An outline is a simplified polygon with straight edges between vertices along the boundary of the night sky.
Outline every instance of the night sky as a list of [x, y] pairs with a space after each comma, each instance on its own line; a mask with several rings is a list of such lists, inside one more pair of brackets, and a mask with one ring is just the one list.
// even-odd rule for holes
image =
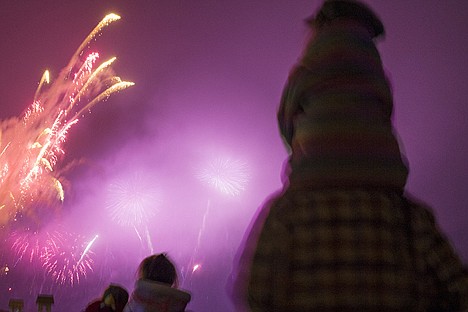
[[[168, 251], [181, 271], [181, 285], [192, 293], [194, 299], [189, 307], [195, 311], [233, 311], [224, 288], [239, 243], [256, 210], [267, 197], [281, 187], [281, 169], [287, 154], [276, 125], [276, 113], [282, 89], [289, 70], [300, 54], [307, 32], [304, 21], [322, 2], [311, 0], [266, 0], [244, 1], [210, 0], [82, 0], [78, 1], [19, 0], [0, 2], [0, 31], [2, 43], [0, 51], [0, 120], [19, 117], [31, 103], [43, 70], [48, 69], [54, 79], [86, 36], [105, 15], [113, 11], [123, 18], [104, 30], [90, 49], [100, 52], [103, 60], [116, 55], [115, 72], [125, 80], [136, 82], [134, 86], [115, 95], [96, 106], [70, 130], [61, 164], [78, 163], [67, 172], [66, 199], [53, 220], [88, 241], [99, 234], [94, 245], [94, 270], [73, 286], [54, 284], [40, 274], [40, 268], [30, 269], [22, 260], [14, 267], [8, 251], [8, 233], [0, 233], [2, 267], [9, 261], [10, 273], [0, 275], [0, 308], [6, 309], [10, 298], [24, 298], [28, 305], [34, 304], [37, 292], [54, 293], [56, 300], [54, 311], [79, 311], [90, 301], [99, 296], [109, 282], [121, 283], [131, 291], [138, 262], [152, 252]], [[468, 198], [468, 122], [468, 87], [468, 1], [413, 0], [407, 1], [367, 0], [383, 21], [388, 35], [377, 44], [394, 91], [394, 124], [410, 167], [407, 191], [432, 206], [440, 226], [464, 261], [468, 261], [468, 220], [465, 215]], [[137, 172], [141, 190], [149, 189], [155, 196], [154, 210], [146, 226], [134, 231], [113, 222], [106, 209], [106, 186], [116, 180], [129, 181]], [[248, 176], [244, 189], [234, 195], [219, 194], [197, 178], [197, 170], [214, 159], [225, 159], [246, 165]], [[41, 221], [44, 230], [49, 227], [50, 218]], [[201, 268], [191, 274], [192, 266], [197, 263]]]

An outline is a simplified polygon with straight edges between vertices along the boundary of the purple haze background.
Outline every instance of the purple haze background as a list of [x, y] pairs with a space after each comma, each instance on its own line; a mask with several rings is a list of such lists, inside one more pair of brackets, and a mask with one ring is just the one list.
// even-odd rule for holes
[[[310, 0], [275, 0], [241, 1], [213, 0], [51, 1], [20, 0], [0, 2], [0, 32], [2, 41], [0, 68], [1, 119], [20, 115], [31, 102], [38, 82], [45, 68], [57, 75], [86, 35], [107, 13], [114, 12], [123, 18], [107, 29], [94, 45], [105, 56], [118, 56], [114, 68], [123, 79], [136, 82], [135, 86], [111, 97], [107, 102], [100, 103], [72, 129], [65, 145], [66, 157], [62, 163], [82, 160], [67, 176], [70, 185], [61, 213], [47, 226], [54, 227], [56, 221], [89, 239], [99, 235], [93, 246], [94, 272], [73, 287], [60, 286], [43, 278], [36, 267], [20, 263], [6, 275], [0, 275], [0, 308], [7, 308], [9, 298], [24, 298], [28, 307], [33, 306], [38, 292], [55, 293], [54, 311], [79, 311], [91, 300], [99, 296], [110, 281], [122, 284], [131, 290], [138, 261], [152, 252], [167, 251], [182, 272], [181, 285], [192, 292], [193, 300], [189, 307], [195, 311], [233, 311], [224, 287], [237, 248], [251, 219], [262, 202], [281, 186], [280, 173], [286, 153], [276, 126], [276, 111], [282, 88], [288, 72], [300, 53], [307, 31], [303, 21], [322, 2]], [[427, 0], [409, 1], [367, 0], [386, 24], [387, 35], [379, 48], [393, 85], [395, 102], [394, 121], [410, 165], [408, 191], [432, 206], [441, 227], [466, 263], [468, 257], [468, 230], [465, 210], [468, 199], [468, 138], [468, 114], [466, 81], [468, 77], [468, 2]], [[155, 214], [148, 218], [148, 238], [139, 239], [134, 230], [121, 227], [110, 219], [106, 209], [106, 185], [117, 179], [128, 180], [136, 171], [157, 195]], [[211, 157], [228, 157], [246, 163], [250, 169], [248, 182], [238, 196], [224, 196], [196, 178], [195, 169]], [[191, 274], [191, 265], [201, 262], [201, 268]], [[3, 244], [0, 257], [7, 258], [8, 252]]]

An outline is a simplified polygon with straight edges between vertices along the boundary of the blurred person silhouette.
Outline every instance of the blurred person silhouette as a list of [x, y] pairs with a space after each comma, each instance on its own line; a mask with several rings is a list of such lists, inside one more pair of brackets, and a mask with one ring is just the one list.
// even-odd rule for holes
[[187, 292], [178, 289], [178, 277], [175, 266], [165, 253], [151, 255], [144, 259], [139, 265], [137, 273], [137, 279], [134, 290], [127, 305], [123, 312], [183, 312], [191, 299], [191, 295]]
[[124, 308], [128, 301], [129, 295], [127, 290], [121, 286], [113, 284], [110, 284], [104, 292], [101, 299], [92, 302], [86, 307], [85, 312], [122, 312]]
[[408, 168], [392, 125], [393, 101], [390, 85], [386, 77], [375, 40], [384, 35], [384, 27], [381, 21], [368, 6], [358, 1], [325, 0], [315, 15], [305, 20], [310, 27], [310, 37], [298, 62], [291, 70], [283, 92], [277, 117], [281, 134], [289, 151], [289, 156], [284, 173], [284, 186], [280, 193], [271, 197], [259, 211], [239, 249], [240, 255], [232, 292], [237, 311], [463, 311], [468, 309], [467, 270], [436, 223], [431, 208], [405, 192]]

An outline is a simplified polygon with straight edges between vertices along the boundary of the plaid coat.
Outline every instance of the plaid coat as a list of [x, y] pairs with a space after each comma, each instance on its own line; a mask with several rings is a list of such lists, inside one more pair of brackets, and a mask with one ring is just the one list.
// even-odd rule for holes
[[450, 245], [436, 225], [430, 209], [424, 205], [408, 199], [397, 193], [378, 190], [354, 189], [348, 190], [331, 189], [306, 192], [287, 191], [265, 208], [268, 212], [265, 220], [259, 219], [253, 229], [263, 228], [260, 233], [253, 230], [245, 248], [254, 252], [250, 267], [243, 267], [250, 273], [247, 286], [247, 296], [251, 311], [400, 311], [463, 311], [468, 308], [468, 281], [466, 271]]

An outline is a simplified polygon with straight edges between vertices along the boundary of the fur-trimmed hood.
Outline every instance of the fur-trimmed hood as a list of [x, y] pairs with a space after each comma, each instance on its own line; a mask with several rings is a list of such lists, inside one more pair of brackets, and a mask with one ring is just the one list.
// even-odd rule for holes
[[141, 279], [136, 282], [135, 288], [128, 303], [123, 312], [183, 312], [191, 299], [191, 295], [187, 292], [168, 286], [168, 285], [148, 280]]

